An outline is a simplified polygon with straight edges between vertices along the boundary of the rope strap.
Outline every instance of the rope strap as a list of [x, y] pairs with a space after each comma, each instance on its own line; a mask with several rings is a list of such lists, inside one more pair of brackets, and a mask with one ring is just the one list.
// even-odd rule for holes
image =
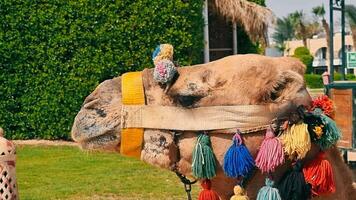
[[121, 126], [124, 128], [143, 128], [188, 131], [203, 131], [227, 129], [234, 129], [238, 128], [243, 130], [264, 128], [271, 124], [272, 120], [276, 117], [277, 113], [270, 110], [268, 106], [264, 105], [247, 105], [225, 106], [212, 106], [206, 107], [188, 108], [169, 106], [145, 105], [124, 105], [122, 109], [121, 122]]

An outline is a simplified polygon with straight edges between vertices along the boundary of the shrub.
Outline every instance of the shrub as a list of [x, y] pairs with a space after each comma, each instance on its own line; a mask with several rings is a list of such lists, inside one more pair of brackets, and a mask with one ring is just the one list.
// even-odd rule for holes
[[[348, 80], [356, 80], [356, 76], [353, 74], [346, 74], [345, 78]], [[337, 80], [341, 80], [341, 74], [339, 73], [335, 73], [334, 76], [334, 80], [339, 81]]]
[[308, 74], [312, 73], [313, 69], [312, 67], [313, 57], [310, 53], [310, 51], [305, 47], [299, 47], [295, 49], [294, 56], [295, 57], [297, 58], [306, 65], [307, 69], [306, 68], [306, 73]]
[[307, 86], [307, 87], [312, 88], [322, 88], [324, 87], [322, 79], [322, 76], [321, 75], [313, 74], [305, 74], [305, 79]]
[[202, 0], [192, 0], [184, 4], [181, 0], [163, 1], [137, 0], [133, 1], [69, 0], [1, 0], [0, 5], [0, 126], [6, 130], [6, 137], [13, 139], [43, 138], [48, 139], [69, 139], [69, 134], [74, 117], [79, 110], [84, 99], [101, 81], [117, 76], [127, 71], [140, 70], [151, 65], [151, 54], [158, 43], [172, 43], [175, 48], [175, 58], [183, 65], [201, 62], [203, 46]]

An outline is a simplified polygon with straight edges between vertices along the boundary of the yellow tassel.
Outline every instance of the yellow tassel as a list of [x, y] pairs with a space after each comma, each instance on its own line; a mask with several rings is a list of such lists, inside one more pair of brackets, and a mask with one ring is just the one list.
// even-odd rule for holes
[[234, 195], [229, 199], [232, 200], [249, 200], [249, 199], [245, 192], [243, 188], [240, 187], [242, 186], [236, 185], [234, 188]]
[[284, 132], [280, 137], [282, 143], [284, 147], [284, 151], [289, 157], [292, 160], [295, 155], [299, 159], [301, 159], [305, 157], [307, 153], [311, 148], [311, 141], [309, 133], [307, 128], [307, 124], [301, 123], [297, 123], [299, 124], [294, 124], [291, 126], [286, 130]]

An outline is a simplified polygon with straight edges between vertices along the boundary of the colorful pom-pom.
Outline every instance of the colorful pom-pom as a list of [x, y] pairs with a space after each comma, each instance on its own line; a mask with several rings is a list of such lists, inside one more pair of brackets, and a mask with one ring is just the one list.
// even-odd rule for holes
[[217, 193], [211, 189], [211, 181], [209, 179], [205, 179], [201, 184], [201, 185], [203, 189], [200, 193], [198, 199], [199, 200], [220, 200], [220, 199]]
[[173, 61], [173, 56], [174, 50], [172, 45], [170, 44], [162, 44], [157, 46], [152, 55], [152, 59], [154, 63], [155, 64], [161, 60], [166, 59], [172, 61]]
[[259, 151], [256, 158], [255, 163], [256, 161], [256, 166], [263, 172], [261, 173], [266, 173], [273, 172], [277, 166], [281, 165], [284, 161], [284, 154], [282, 145], [278, 138], [273, 133], [271, 128], [268, 128], [266, 132], [265, 138], [262, 143]]
[[297, 123], [299, 124], [294, 124], [286, 129], [280, 137], [282, 143], [284, 147], [284, 152], [292, 159], [296, 156], [299, 160], [305, 157], [307, 153], [311, 148], [311, 141], [309, 133], [307, 124], [301, 123]]
[[332, 119], [325, 115], [321, 114], [320, 116], [322, 121], [324, 125], [323, 126], [324, 133], [320, 136], [321, 137], [314, 142], [317, 144], [323, 150], [324, 150], [331, 147], [333, 145], [341, 138], [341, 133], [335, 122]]
[[247, 196], [245, 191], [241, 186], [237, 185], [234, 188], [234, 195], [229, 199], [232, 200], [249, 200], [248, 196]]
[[211, 145], [210, 137], [208, 135], [204, 134], [200, 134], [197, 139], [197, 141], [195, 147], [193, 151], [193, 155], [192, 170], [194, 176], [198, 178], [204, 178], [209, 179], [213, 178], [216, 174], [216, 162], [215, 158]]
[[325, 152], [320, 152], [316, 157], [315, 159], [305, 165], [303, 169], [303, 172], [306, 182], [310, 184], [312, 188], [311, 189], [313, 195], [316, 196], [328, 194], [336, 192], [334, 179], [331, 165], [329, 161], [325, 159]]
[[153, 74], [154, 80], [160, 83], [165, 84], [172, 81], [177, 72], [177, 70], [173, 62], [169, 60], [165, 59], [158, 61], [155, 65], [154, 71]]
[[293, 167], [293, 169], [286, 172], [279, 183], [277, 188], [282, 199], [287, 200], [300, 200], [309, 199], [311, 195], [310, 187], [305, 181], [304, 176], [302, 171], [302, 167], [300, 162], [297, 162]]
[[233, 138], [233, 143], [226, 153], [224, 159], [224, 164], [223, 168], [226, 175], [230, 177], [234, 177], [236, 178], [240, 176], [245, 176], [249, 174], [249, 172], [253, 169], [255, 165], [254, 160], [251, 155], [246, 146], [242, 143], [242, 139], [239, 133], [236, 133]]
[[262, 187], [259, 191], [257, 196], [257, 200], [281, 200], [281, 197], [279, 193], [278, 189], [273, 187], [275, 182], [268, 178], [266, 178], [265, 182], [266, 186]]
[[326, 115], [331, 116], [331, 115], [333, 112], [333, 102], [329, 99], [327, 95], [322, 95], [313, 100], [312, 105], [312, 109], [310, 110], [313, 110], [317, 108], [320, 108], [323, 112]]

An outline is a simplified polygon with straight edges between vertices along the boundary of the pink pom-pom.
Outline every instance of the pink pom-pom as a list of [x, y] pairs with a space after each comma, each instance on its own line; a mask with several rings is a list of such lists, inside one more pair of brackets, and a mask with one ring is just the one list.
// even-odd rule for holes
[[284, 161], [284, 154], [281, 142], [279, 140], [274, 134], [271, 129], [272, 128], [268, 128], [266, 132], [265, 138], [262, 143], [260, 149], [258, 153], [255, 161], [256, 165], [262, 172], [262, 173], [266, 173], [273, 172], [277, 166], [281, 165]]

